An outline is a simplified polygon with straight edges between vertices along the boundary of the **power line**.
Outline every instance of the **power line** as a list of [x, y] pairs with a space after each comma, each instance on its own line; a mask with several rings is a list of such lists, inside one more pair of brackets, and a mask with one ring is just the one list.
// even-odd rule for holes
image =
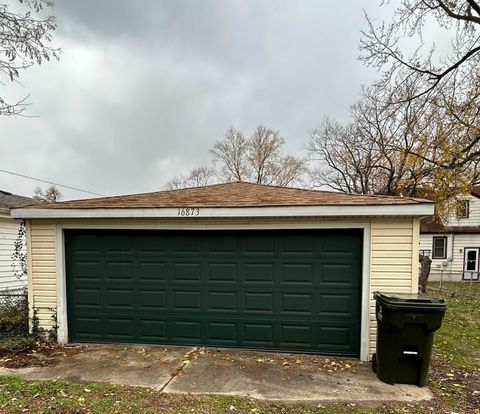
[[103, 196], [105, 195], [86, 190], [57, 183], [46, 180], [41, 179], [14, 172], [1, 169], [0, 168], [0, 172], [28, 179], [53, 185], [68, 189], [99, 196]]

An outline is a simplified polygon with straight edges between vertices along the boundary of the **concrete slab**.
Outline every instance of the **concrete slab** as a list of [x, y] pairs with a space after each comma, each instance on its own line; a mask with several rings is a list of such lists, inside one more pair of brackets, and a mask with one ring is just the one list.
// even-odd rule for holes
[[290, 402], [333, 402], [346, 401], [356, 403], [377, 403], [381, 401], [418, 401], [432, 399], [432, 394], [428, 389], [410, 385], [388, 385], [378, 380], [368, 364], [351, 359], [326, 358], [313, 355], [287, 354], [229, 350], [207, 350], [203, 356], [195, 358], [167, 385], [163, 392], [201, 394], [222, 394], [248, 397], [266, 400]]
[[68, 356], [61, 353], [53, 356], [56, 361], [43, 361], [46, 366], [37, 366], [14, 369], [0, 368], [0, 375], [19, 375], [28, 380], [51, 380], [60, 379], [85, 382], [98, 382], [136, 386], [150, 387], [156, 389], [162, 389], [171, 379], [178, 369], [183, 366], [182, 362], [185, 356], [193, 348], [185, 347], [154, 347], [95, 345], [87, 346], [82, 345], [79, 353]]
[[309, 402], [317, 404], [324, 402], [349, 402], [368, 405], [377, 405], [386, 401], [400, 401], [415, 402], [433, 398], [429, 389], [406, 385], [388, 385], [378, 381], [369, 364], [353, 359], [330, 358], [316, 355], [276, 353], [253, 351], [182, 347], [98, 345], [82, 345], [74, 348], [60, 349], [49, 355], [38, 355], [35, 366], [14, 369], [0, 368], [0, 375], [19, 375], [28, 380], [50, 380], [61, 379], [85, 382], [99, 382], [147, 387], [171, 393], [208, 394], [222, 394], [248, 397], [266, 400], [289, 402]]

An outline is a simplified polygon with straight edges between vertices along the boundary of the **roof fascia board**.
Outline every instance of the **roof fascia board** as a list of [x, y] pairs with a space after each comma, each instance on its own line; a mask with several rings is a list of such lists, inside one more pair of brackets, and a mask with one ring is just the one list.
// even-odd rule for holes
[[434, 215], [434, 205], [429, 203], [418, 203], [420, 204], [396, 205], [372, 205], [350, 206], [341, 205], [333, 206], [288, 206], [266, 207], [245, 207], [219, 208], [205, 207], [195, 208], [193, 214], [188, 216], [182, 214], [186, 208], [122, 208], [86, 209], [37, 209], [27, 208], [11, 209], [12, 218], [23, 218], [27, 219], [42, 218], [181, 218], [192, 219], [196, 218], [273, 217], [313, 217], [366, 216], [423, 216]]

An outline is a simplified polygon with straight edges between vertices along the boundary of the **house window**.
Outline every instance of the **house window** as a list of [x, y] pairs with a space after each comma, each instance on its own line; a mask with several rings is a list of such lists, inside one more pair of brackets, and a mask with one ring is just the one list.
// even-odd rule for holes
[[432, 258], [435, 259], [444, 259], [446, 258], [447, 246], [447, 237], [433, 237], [433, 249], [432, 247], [433, 253]]
[[425, 256], [430, 258], [431, 254], [431, 250], [421, 250], [419, 251], [420, 255]]
[[469, 217], [469, 200], [457, 200], [456, 205], [456, 215], [457, 219], [464, 219]]

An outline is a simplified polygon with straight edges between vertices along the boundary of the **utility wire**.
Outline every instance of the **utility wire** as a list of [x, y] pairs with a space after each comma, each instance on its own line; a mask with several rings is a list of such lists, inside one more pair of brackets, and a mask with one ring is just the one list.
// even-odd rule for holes
[[0, 172], [28, 179], [53, 185], [72, 190], [99, 196], [103, 196], [105, 195], [86, 190], [57, 183], [37, 178], [14, 172], [1, 169], [0, 168]]

